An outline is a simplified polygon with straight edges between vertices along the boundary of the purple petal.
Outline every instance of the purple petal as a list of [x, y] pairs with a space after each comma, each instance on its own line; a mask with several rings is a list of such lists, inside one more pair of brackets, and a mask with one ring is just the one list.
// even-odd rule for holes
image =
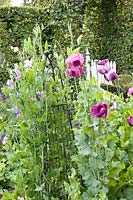
[[111, 69], [111, 67], [102, 66], [104, 67], [101, 66], [97, 71], [101, 74], [105, 74], [109, 72]]
[[110, 102], [110, 106], [113, 106], [114, 104], [114, 102]]
[[129, 116], [131, 117], [127, 118], [127, 121], [130, 126], [133, 126], [133, 116]]
[[108, 59], [104, 59], [100, 61], [96, 64], [100, 65], [104, 65], [108, 63], [110, 61]]
[[95, 117], [99, 118], [100, 117], [105, 116], [106, 119], [108, 117], [108, 113], [109, 113], [108, 107], [106, 103], [101, 102], [96, 105], [92, 106], [91, 111], [92, 116]]
[[111, 72], [109, 75], [109, 81], [113, 81], [117, 79], [118, 79], [118, 74], [115, 72]]

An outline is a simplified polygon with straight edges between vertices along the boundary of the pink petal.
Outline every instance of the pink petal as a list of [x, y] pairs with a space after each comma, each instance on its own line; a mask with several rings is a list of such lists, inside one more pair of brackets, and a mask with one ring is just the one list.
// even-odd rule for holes
[[77, 54], [73, 54], [68, 57], [65, 62], [65, 64], [69, 66], [69, 67], [73, 67], [80, 66], [84, 63], [84, 58], [82, 54], [78, 53]]
[[133, 95], [133, 87], [132, 87], [128, 89], [128, 94]]
[[66, 69], [66, 73], [69, 77], [74, 78], [74, 77], [79, 78], [84, 72], [84, 68], [82, 67], [73, 67], [69, 68], [67, 71]]

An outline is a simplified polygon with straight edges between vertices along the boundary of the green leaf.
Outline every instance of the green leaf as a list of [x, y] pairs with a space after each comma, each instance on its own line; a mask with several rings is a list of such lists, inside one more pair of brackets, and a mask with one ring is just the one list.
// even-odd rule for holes
[[46, 40], [45, 45], [45, 50], [48, 50], [48, 42]]
[[78, 45], [80, 45], [81, 41], [83, 37], [83, 35], [80, 35], [77, 40]]
[[77, 48], [72, 51], [73, 54], [79, 53], [80, 49], [80, 47]]
[[67, 47], [67, 54], [69, 57], [72, 53], [72, 48]]

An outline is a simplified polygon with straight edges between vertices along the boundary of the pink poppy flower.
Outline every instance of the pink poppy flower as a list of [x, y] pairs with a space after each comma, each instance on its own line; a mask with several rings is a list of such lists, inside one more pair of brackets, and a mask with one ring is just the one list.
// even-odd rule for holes
[[75, 67], [69, 68], [66, 72], [66, 73], [69, 77], [73, 78], [76, 77], [74, 78], [79, 78], [84, 72], [84, 68], [79, 66], [80, 67]]
[[99, 118], [103, 116], [106, 118], [108, 117], [109, 110], [107, 104], [105, 103], [101, 102], [96, 105], [93, 105], [91, 109], [91, 115], [94, 117]]
[[108, 59], [104, 59], [100, 61], [96, 64], [101, 65], [105, 65], [110, 61]]
[[111, 69], [111, 67], [107, 66], [109, 67], [103, 66], [102, 66], [97, 70], [100, 74], [104, 74], [108, 73]]
[[130, 126], [133, 126], [133, 116], [129, 116], [131, 117], [127, 118], [127, 121]]
[[68, 57], [65, 62], [65, 64], [69, 66], [70, 68], [73, 67], [82, 66], [84, 62], [84, 58], [82, 54], [80, 53], [76, 53], [78, 54], [73, 54]]
[[133, 96], [133, 87], [132, 87], [128, 89], [128, 94]]
[[109, 81], [113, 81], [117, 79], [118, 79], [118, 74], [115, 72], [111, 72], [109, 75], [108, 81], [109, 79]]

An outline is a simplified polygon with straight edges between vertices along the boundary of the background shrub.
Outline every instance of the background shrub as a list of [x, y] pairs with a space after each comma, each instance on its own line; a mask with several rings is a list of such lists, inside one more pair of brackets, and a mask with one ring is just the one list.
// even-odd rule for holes
[[133, 82], [133, 75], [131, 74], [122, 74], [124, 75], [119, 75], [119, 78], [113, 82], [113, 85], [101, 84], [101, 88], [102, 88], [111, 92], [112, 93], [117, 94], [115, 95], [120, 95], [120, 94], [126, 99], [128, 97], [127, 92], [128, 94], [128, 90], [131, 86], [132, 88]]

